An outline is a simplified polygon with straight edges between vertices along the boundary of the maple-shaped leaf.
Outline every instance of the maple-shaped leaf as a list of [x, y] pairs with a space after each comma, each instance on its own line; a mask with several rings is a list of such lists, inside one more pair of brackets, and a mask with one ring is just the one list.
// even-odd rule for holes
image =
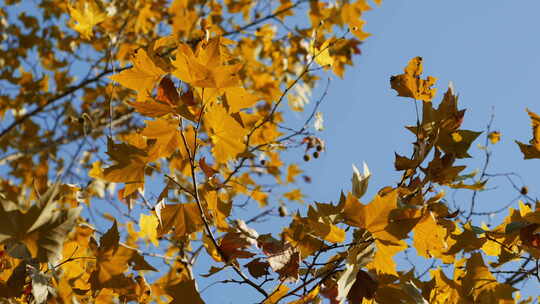
[[107, 153], [115, 163], [115, 164], [102, 170], [102, 172], [91, 174], [92, 177], [102, 179], [111, 182], [126, 183], [126, 187], [124, 193], [123, 192], [125, 198], [144, 186], [144, 170], [148, 161], [147, 152], [141, 148], [146, 144], [139, 134], [133, 137], [132, 138], [132, 142], [115, 144], [111, 138], [108, 138], [108, 149]]
[[306, 233], [327, 241], [333, 243], [340, 243], [344, 241], [346, 235], [345, 231], [329, 221], [325, 221], [324, 219], [320, 219], [314, 216], [311, 216], [307, 218], [294, 217], [293, 222], [298, 222], [295, 224], [304, 227]]
[[223, 163], [234, 158], [245, 150], [244, 138], [248, 131], [245, 129], [229, 114], [227, 112], [222, 105], [215, 103], [206, 107], [206, 112], [204, 116], [204, 121], [207, 128], [209, 128], [209, 134], [213, 144], [213, 154], [218, 162]]
[[237, 232], [229, 232], [223, 236], [219, 244], [220, 250], [227, 260], [228, 261], [239, 258], [252, 258], [255, 254], [251, 252], [244, 250], [251, 246], [251, 242], [247, 240], [245, 236], [241, 233]]
[[174, 285], [168, 286], [166, 289], [167, 294], [171, 296], [174, 299], [168, 304], [182, 304], [186, 303], [195, 304], [204, 304], [204, 303], [196, 287], [194, 280], [186, 280], [178, 283]]
[[528, 145], [518, 141], [515, 142], [518, 144], [521, 151], [523, 153], [524, 159], [540, 158], [540, 116], [533, 112], [527, 109], [528, 114], [531, 120], [532, 129], [533, 137], [530, 141]]
[[139, 223], [140, 231], [138, 232], [138, 236], [151, 242], [155, 247], [159, 247], [159, 243], [157, 235], [157, 230], [159, 223], [157, 217], [154, 215], [146, 215], [141, 213], [139, 219]]
[[269, 234], [258, 236], [257, 242], [267, 256], [267, 261], [272, 269], [279, 274], [280, 280], [295, 282], [299, 276], [299, 272], [300, 254], [297, 248], [288, 243], [278, 241]]
[[205, 157], [201, 157], [203, 158], [199, 159], [199, 166], [207, 178], [210, 179], [216, 174], [220, 172], [216, 170], [206, 163], [206, 159]]
[[427, 258], [438, 257], [449, 248], [446, 240], [448, 232], [446, 228], [438, 224], [433, 214], [428, 211], [415, 226], [413, 230], [414, 234], [413, 244], [420, 256]]
[[247, 267], [249, 272], [254, 278], [258, 278], [269, 274], [268, 269], [270, 266], [268, 262], [262, 261], [261, 262], [260, 258], [257, 258], [250, 261], [250, 262], [245, 265], [245, 267]]
[[527, 225], [519, 230], [519, 235], [523, 246], [530, 254], [536, 258], [540, 258], [540, 224], [535, 223]]
[[180, 43], [175, 54], [175, 60], [171, 63], [177, 68], [172, 74], [193, 86], [207, 88], [216, 88], [237, 87], [239, 83], [239, 78], [237, 74], [241, 67], [241, 64], [229, 65], [222, 65], [221, 48], [221, 37], [213, 38], [208, 41], [200, 41], [195, 52], [186, 44]]
[[165, 104], [172, 106], [176, 106], [180, 100], [180, 96], [176, 88], [174, 82], [167, 76], [162, 78], [158, 85], [157, 92], [156, 100]]
[[257, 95], [250, 93], [245, 89], [241, 87], [231, 87], [224, 89], [229, 113], [235, 113], [240, 111], [240, 110], [253, 107], [260, 99]]
[[226, 219], [230, 214], [232, 207], [232, 203], [226, 201], [222, 199], [217, 191], [213, 191], [209, 190], [204, 193], [204, 198], [207, 204], [208, 209], [212, 217], [217, 228], [223, 231], [227, 230], [229, 226]]
[[330, 68], [334, 64], [334, 60], [331, 56], [329, 51], [332, 43], [334, 42], [333, 37], [323, 42], [320, 47], [315, 47], [315, 39], [312, 39], [310, 43], [309, 51], [315, 62], [326, 69]]
[[415, 57], [409, 61], [408, 65], [404, 70], [405, 73], [391, 77], [390, 81], [392, 89], [396, 90], [399, 96], [412, 98], [416, 100], [431, 101], [435, 95], [436, 89], [431, 87], [436, 83], [436, 78], [429, 76], [424, 80], [420, 78], [423, 69], [422, 64], [422, 57]]
[[396, 232], [391, 230], [390, 213], [397, 208], [397, 199], [398, 191], [394, 190], [388, 193], [377, 195], [370, 204], [366, 205], [361, 204], [353, 195], [349, 193], [346, 198], [342, 198], [340, 204], [343, 209], [343, 216], [345, 223], [349, 225], [366, 229], [373, 235], [377, 249], [374, 259], [367, 268], [374, 268], [378, 272], [396, 275], [395, 264], [392, 258], [396, 253], [405, 249], [407, 244], [395, 236]]
[[90, 282], [93, 289], [97, 290], [103, 288], [109, 288], [118, 289], [125, 288], [133, 282], [123, 275], [126, 272], [131, 264], [134, 270], [145, 270], [158, 271], [144, 260], [144, 259], [135, 249], [129, 248], [119, 243], [120, 238], [116, 222], [116, 220], [109, 230], [105, 234], [101, 236], [99, 246], [96, 244], [94, 239], [91, 239], [90, 246], [96, 257], [96, 268], [92, 273], [90, 277]]
[[452, 154], [458, 158], [468, 158], [472, 157], [467, 152], [470, 147], [472, 143], [482, 132], [477, 132], [469, 130], [456, 130], [458, 131], [448, 132], [445, 131], [441, 132], [436, 144], [439, 147], [447, 154]]
[[354, 283], [351, 287], [350, 291], [347, 295], [347, 300], [348, 298], [349, 303], [362, 303], [363, 299], [373, 299], [378, 288], [378, 283], [367, 271], [359, 270], [356, 276]]
[[135, 52], [131, 59], [133, 67], [122, 71], [109, 77], [110, 79], [119, 83], [124, 87], [129, 88], [138, 92], [137, 99], [138, 101], [144, 100], [151, 96], [151, 92], [156, 84], [165, 73], [161, 68], [154, 63], [145, 50], [141, 48]]
[[319, 239], [311, 234], [312, 229], [303, 225], [301, 221], [297, 220], [293, 220], [288, 228], [283, 229], [283, 237], [286, 241], [290, 243], [300, 251], [302, 259], [303, 259], [311, 255], [318, 250], [324, 245], [324, 242]]
[[427, 168], [422, 168], [422, 171], [426, 174], [426, 178], [431, 181], [439, 184], [444, 185], [452, 183], [457, 180], [460, 172], [465, 169], [465, 166], [453, 166], [455, 159], [454, 154], [445, 154], [442, 158], [439, 150], [435, 150], [434, 156], [432, 161], [428, 164]]
[[107, 15], [106, 13], [101, 11], [97, 5], [94, 0], [79, 0], [75, 7], [68, 4], [69, 13], [75, 22], [72, 26], [76, 31], [80, 33], [83, 38], [88, 40], [92, 38], [93, 34], [93, 27], [98, 24], [102, 22], [106, 19]]
[[139, 102], [127, 102], [130, 106], [134, 107], [136, 111], [145, 116], [156, 118], [172, 113], [174, 113], [174, 108], [170, 105], [154, 101], [143, 101]]
[[22, 247], [24, 254], [21, 256], [9, 250], [8, 248], [7, 252], [19, 258], [23, 258], [29, 253], [28, 259], [34, 258], [43, 263], [56, 263], [62, 257], [62, 247], [68, 234], [74, 226], [75, 222], [81, 211], [81, 207], [74, 208], [67, 210], [61, 209], [55, 201], [59, 184], [54, 184], [41, 198], [40, 202], [33, 204], [30, 208], [26, 210], [22, 208], [22, 204], [17, 204], [2, 198], [0, 200], [0, 218], [3, 219], [0, 223], [0, 243], [8, 243], [13, 251], [17, 247]]
[[154, 139], [155, 141], [150, 148], [148, 152], [148, 161], [151, 162], [163, 157], [168, 157], [177, 150], [178, 150], [180, 145], [183, 145], [178, 125], [178, 121], [160, 118], [153, 121], [145, 121], [146, 126], [140, 134], [150, 139]]
[[161, 218], [161, 224], [159, 228], [159, 236], [168, 233], [174, 226], [174, 234], [176, 238], [181, 238], [186, 236], [191, 233], [201, 231], [204, 225], [198, 207], [196, 203], [186, 203], [182, 204], [166, 205], [160, 210]]
[[430, 274], [432, 279], [431, 282], [435, 282], [432, 290], [431, 288], [430, 296], [428, 299], [430, 303], [447, 303], [450, 299], [454, 299], [454, 303], [460, 299], [460, 290], [461, 286], [457, 283], [447, 277], [443, 271], [439, 268], [430, 270]]
[[479, 253], [473, 253], [471, 257], [467, 259], [466, 268], [466, 273], [462, 281], [463, 294], [472, 295], [474, 303], [488, 304], [489, 303], [513, 303], [513, 299], [512, 295], [517, 289], [507, 284], [499, 283], [485, 264], [481, 254]]

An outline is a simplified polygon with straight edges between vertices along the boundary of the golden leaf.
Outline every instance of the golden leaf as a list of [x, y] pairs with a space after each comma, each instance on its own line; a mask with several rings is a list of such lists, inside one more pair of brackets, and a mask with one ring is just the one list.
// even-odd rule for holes
[[93, 34], [93, 27], [98, 24], [104, 21], [107, 16], [105, 12], [101, 12], [94, 0], [79, 0], [75, 8], [68, 4], [69, 13], [76, 23], [77, 24], [72, 25], [73, 29], [80, 33], [82, 37], [88, 40], [92, 38]]
[[438, 224], [433, 214], [428, 211], [417, 224], [413, 229], [414, 235], [413, 244], [420, 256], [427, 258], [438, 257], [449, 248], [446, 242], [447, 234], [447, 230], [442, 226]]
[[217, 162], [224, 163], [236, 157], [240, 153], [244, 152], [245, 148], [244, 141], [244, 137], [248, 132], [232, 117], [227, 113], [222, 105], [218, 104], [214, 104], [206, 107], [206, 112], [204, 116], [204, 120], [205, 124], [209, 130], [213, 145], [213, 153]]
[[147, 215], [140, 213], [139, 224], [140, 229], [138, 235], [140, 237], [149, 241], [155, 246], [158, 247], [159, 243], [157, 236], [157, 230], [159, 222], [155, 215]]
[[161, 216], [162, 224], [159, 228], [159, 236], [168, 233], [174, 226], [174, 234], [176, 238], [184, 237], [191, 233], [201, 231], [203, 227], [203, 222], [198, 208], [196, 203], [186, 203], [182, 204], [177, 204], [171, 205], [167, 204], [161, 211]]
[[422, 73], [422, 57], [416, 57], [411, 59], [405, 69], [405, 73], [391, 77], [390, 81], [392, 89], [396, 90], [398, 92], [398, 96], [410, 97], [416, 100], [431, 101], [435, 95], [437, 89], [431, 88], [436, 83], [436, 78], [428, 76], [426, 80], [421, 79], [420, 76]]
[[149, 98], [153, 89], [156, 84], [165, 73], [161, 68], [156, 66], [143, 48], [137, 50], [131, 59], [134, 66], [109, 77], [110, 79], [119, 83], [124, 87], [129, 88], [138, 92], [137, 99], [140, 101]]

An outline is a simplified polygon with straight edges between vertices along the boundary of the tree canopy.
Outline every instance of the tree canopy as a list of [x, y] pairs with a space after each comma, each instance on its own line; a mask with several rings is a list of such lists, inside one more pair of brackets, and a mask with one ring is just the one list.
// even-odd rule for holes
[[[351, 171], [351, 183], [331, 202], [308, 201], [301, 184], [311, 180], [301, 167], [326, 152], [323, 115], [318, 106], [328, 98], [325, 88], [320, 98], [312, 100], [311, 91], [325, 87], [324, 77], [332, 74], [343, 78], [369, 34], [363, 30], [363, 13], [380, 5], [380, 1], [354, 0], [321, 1], [173, 0], [108, 1], [104, 0], [44, 0], [31, 3], [5, 0], [0, 13], [0, 298], [10, 303], [205, 303], [201, 279], [256, 293], [256, 303], [273, 304], [342, 303], [532, 303], [534, 299], [520, 296], [519, 282], [540, 279], [540, 202], [528, 194], [528, 189], [514, 184], [507, 190], [519, 192], [520, 200], [499, 224], [488, 227], [478, 220], [477, 194], [486, 189], [491, 146], [498, 144], [502, 133], [490, 129], [475, 131], [462, 128], [465, 112], [452, 85], [443, 93], [433, 88], [438, 78], [423, 74], [423, 57], [413, 57], [389, 77], [389, 90], [395, 90], [396, 102], [405, 101], [416, 107], [417, 115], [405, 129], [415, 138], [409, 150], [391, 160], [402, 178], [388, 181], [372, 198], [366, 197], [371, 172], [366, 164]], [[528, 108], [533, 135], [525, 134], [516, 143], [526, 159], [540, 158], [540, 116]], [[463, 162], [475, 143], [486, 153], [483, 169], [473, 173]], [[462, 210], [449, 203], [446, 193], [450, 188], [473, 193], [469, 209]], [[413, 267], [400, 267], [403, 251], [413, 248], [417, 259], [432, 263], [420, 273]], [[263, 220], [273, 222], [273, 231], [255, 231], [253, 224]], [[304, 119], [298, 127], [289, 121], [292, 112]], [[242, 303], [246, 300], [240, 291], [230, 302]]]

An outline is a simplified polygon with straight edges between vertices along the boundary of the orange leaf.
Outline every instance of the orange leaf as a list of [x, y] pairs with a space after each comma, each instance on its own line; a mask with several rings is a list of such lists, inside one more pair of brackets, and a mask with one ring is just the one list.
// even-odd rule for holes
[[415, 57], [409, 61], [408, 65], [404, 70], [405, 73], [391, 77], [390, 81], [392, 89], [396, 90], [398, 92], [398, 96], [410, 97], [416, 100], [431, 101], [436, 93], [436, 89], [430, 88], [436, 83], [436, 78], [428, 76], [426, 80], [421, 79], [420, 76], [422, 73], [422, 57]]

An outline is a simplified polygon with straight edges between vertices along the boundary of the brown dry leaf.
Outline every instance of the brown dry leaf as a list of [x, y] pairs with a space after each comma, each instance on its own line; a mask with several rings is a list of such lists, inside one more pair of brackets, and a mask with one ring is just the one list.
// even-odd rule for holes
[[160, 82], [158, 86], [156, 100], [163, 103], [173, 107], [177, 106], [180, 100], [180, 95], [179, 95], [174, 83], [169, 77], [163, 77]]
[[278, 273], [281, 281], [290, 281], [294, 282], [298, 279], [299, 273], [298, 274], [300, 259], [300, 254], [297, 248], [289, 244], [275, 239], [269, 233], [264, 235], [260, 235], [257, 239], [257, 244], [267, 256], [267, 260], [271, 268]]
[[178, 283], [174, 285], [168, 286], [166, 289], [167, 294], [169, 295], [174, 299], [168, 304], [183, 304], [187, 303], [194, 304], [204, 304], [196, 287], [194, 280], [186, 280]]
[[372, 278], [370, 274], [362, 270], [359, 270], [356, 276], [356, 279], [349, 292], [347, 296], [349, 303], [362, 303], [363, 299], [373, 299], [377, 290], [378, 286], [378, 282]]
[[251, 242], [247, 240], [243, 234], [236, 232], [229, 232], [221, 239], [219, 244], [220, 250], [227, 260], [228, 261], [233, 260], [239, 258], [252, 258], [255, 254], [251, 252], [244, 250], [251, 246]]
[[201, 157], [203, 158], [199, 159], [199, 166], [205, 175], [209, 180], [211, 178], [216, 174], [220, 172], [216, 170], [206, 163], [206, 159], [205, 157]]
[[245, 267], [247, 267], [249, 272], [254, 278], [258, 278], [269, 274], [268, 269], [270, 266], [268, 262], [261, 261], [260, 258], [257, 258], [250, 261], [250, 262], [245, 265]]
[[524, 159], [540, 158], [540, 116], [533, 112], [527, 109], [527, 111], [531, 120], [532, 129], [533, 137], [530, 141], [528, 145], [518, 141], [515, 142], [519, 145], [519, 147], [524, 156]]

